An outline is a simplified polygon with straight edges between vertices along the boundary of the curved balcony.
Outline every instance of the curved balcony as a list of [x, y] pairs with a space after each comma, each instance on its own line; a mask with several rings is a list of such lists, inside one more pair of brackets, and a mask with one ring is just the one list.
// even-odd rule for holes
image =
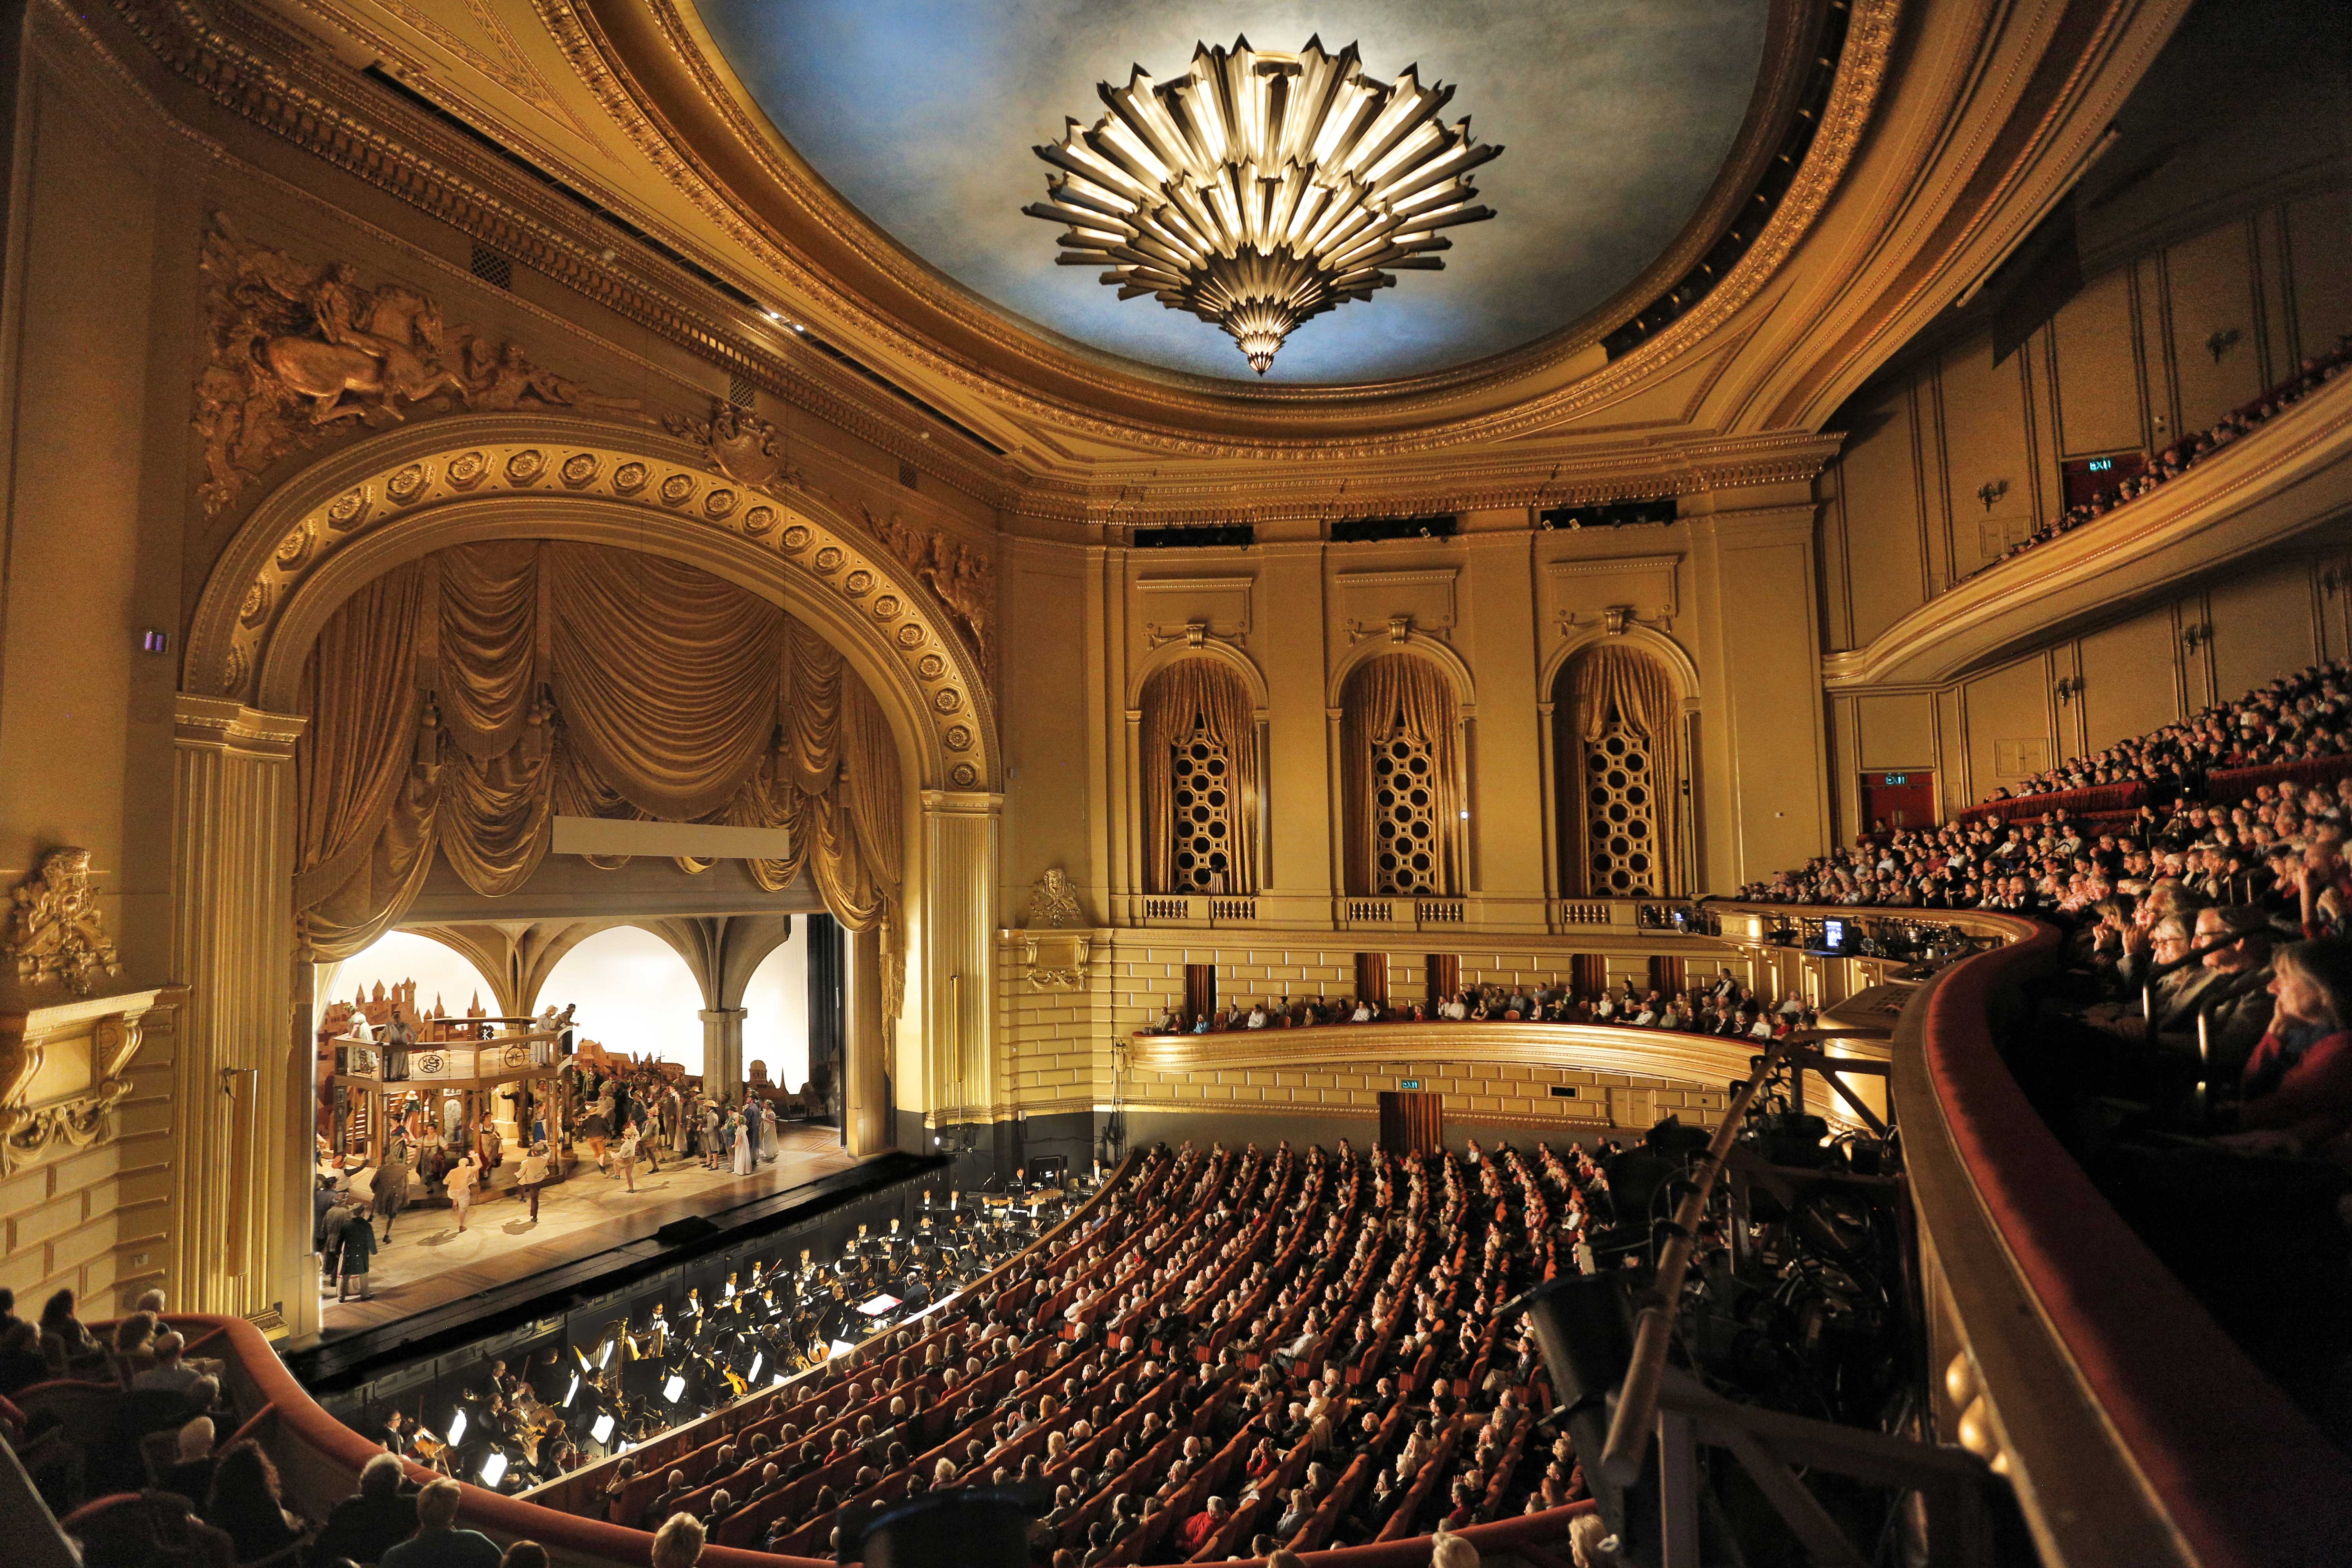
[[2174, 479], [2081, 527], [1966, 578], [1895, 621], [1865, 647], [1825, 656], [1823, 681], [1832, 690], [1891, 684], [1938, 684], [1955, 679], [2114, 613], [2121, 605], [2149, 600], [2190, 578], [2329, 523], [2352, 506], [2352, 375], [2344, 374]]
[[[2352, 1535], [2352, 1464], [2268, 1381], [2122, 1220], [2035, 1112], [2002, 1062], [1996, 1033], [2014, 1014], [2021, 985], [2054, 963], [2060, 933], [2033, 921], [1979, 912], [1938, 918], [2001, 944], [1942, 972], [1906, 1007], [1892, 1041], [1892, 1092], [1919, 1231], [1936, 1365], [1945, 1369], [1938, 1430], [1987, 1456], [2011, 1479], [2046, 1563], [2084, 1568], [2342, 1563]], [[1781, 920], [1852, 912], [1773, 905], [1709, 907]]]
[[[1658, 1028], [1492, 1020], [1343, 1024], [1185, 1034], [1137, 1033], [1124, 1046], [1124, 1068], [1181, 1075], [1243, 1073], [1282, 1075], [1360, 1067], [1400, 1067], [1424, 1073], [1457, 1068], [1462, 1085], [1503, 1108], [1480, 1120], [1559, 1121], [1564, 1131], [1602, 1131], [1612, 1123], [1605, 1100], [1596, 1100], [1578, 1114], [1560, 1114], [1542, 1080], [1495, 1072], [1496, 1068], [1554, 1069], [1654, 1078], [1717, 1096], [1748, 1075], [1761, 1043], [1745, 1037], [1726, 1037]], [[1864, 1106], [1875, 1116], [1885, 1105], [1877, 1078], [1885, 1072], [1886, 1042], [1865, 1029], [1847, 1028], [1822, 1043], [1823, 1057], [1852, 1063], [1852, 1101], [1821, 1076], [1808, 1079], [1807, 1106], [1840, 1130], [1865, 1125]], [[1429, 1079], [1433, 1089], [1454, 1080]]]

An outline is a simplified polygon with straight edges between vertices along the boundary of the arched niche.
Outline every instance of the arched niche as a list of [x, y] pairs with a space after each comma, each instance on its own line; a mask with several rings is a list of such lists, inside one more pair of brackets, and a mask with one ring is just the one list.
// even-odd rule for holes
[[1207, 658], [1235, 673], [1248, 693], [1256, 716], [1263, 721], [1270, 707], [1270, 691], [1263, 671], [1248, 655], [1231, 644], [1216, 638], [1205, 638], [1198, 644], [1181, 639], [1162, 643], [1136, 662], [1129, 673], [1126, 706], [1131, 717], [1139, 716], [1145, 689], [1153, 677], [1185, 658]]
[[1427, 659], [1444, 672], [1453, 688], [1458, 711], [1465, 721], [1475, 718], [1475, 683], [1466, 661], [1444, 640], [1406, 626], [1401, 634], [1364, 636], [1349, 646], [1334, 663], [1327, 690], [1327, 707], [1336, 720], [1343, 705], [1347, 687], [1358, 669], [1378, 658], [1402, 653]]
[[[1596, 632], [1565, 642], [1545, 669], [1541, 708], [1547, 740], [1546, 795], [1547, 874], [1561, 898], [1686, 896], [1696, 885], [1692, 791], [1697, 735], [1695, 668], [1671, 638], [1631, 626], [1621, 633]], [[1578, 687], [1597, 680], [1608, 697], [1579, 701]]]

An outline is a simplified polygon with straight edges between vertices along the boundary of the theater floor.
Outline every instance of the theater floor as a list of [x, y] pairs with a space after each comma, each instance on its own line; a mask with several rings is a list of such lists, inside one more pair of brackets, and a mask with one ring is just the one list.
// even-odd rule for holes
[[780, 1154], [748, 1175], [706, 1171], [698, 1161], [663, 1163], [657, 1173], [639, 1166], [633, 1195], [618, 1177], [602, 1177], [583, 1153], [567, 1180], [542, 1189], [540, 1219], [534, 1226], [511, 1189], [511, 1160], [499, 1174], [495, 1191], [473, 1205], [463, 1235], [446, 1203], [405, 1210], [394, 1224], [393, 1242], [376, 1254], [371, 1268], [372, 1300], [322, 1301], [321, 1326], [328, 1334], [375, 1327], [593, 1253], [650, 1237], [663, 1225], [690, 1215], [718, 1216], [726, 1211], [856, 1164], [831, 1127], [786, 1125], [780, 1130]]

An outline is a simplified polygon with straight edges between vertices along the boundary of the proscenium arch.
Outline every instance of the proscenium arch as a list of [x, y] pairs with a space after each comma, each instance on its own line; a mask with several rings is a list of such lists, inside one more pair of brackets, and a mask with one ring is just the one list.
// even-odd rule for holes
[[549, 539], [613, 545], [692, 564], [770, 600], [814, 628], [844, 656], [887, 715], [915, 791], [995, 790], [1001, 761], [992, 697], [977, 656], [964, 643], [947, 607], [889, 552], [847, 523], [826, 500], [803, 492], [751, 490], [713, 472], [701, 448], [645, 429], [566, 415], [490, 415], [440, 419], [361, 441], [306, 468], [271, 492], [241, 526], [212, 571], [191, 626], [182, 689], [195, 695], [234, 698], [266, 711], [292, 712], [302, 664], [326, 619], [362, 584], [394, 567], [452, 545], [493, 540]]

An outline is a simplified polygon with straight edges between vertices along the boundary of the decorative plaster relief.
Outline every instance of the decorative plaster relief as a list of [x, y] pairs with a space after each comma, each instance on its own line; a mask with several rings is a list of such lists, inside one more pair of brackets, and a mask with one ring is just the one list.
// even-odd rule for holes
[[1670, 631], [1678, 610], [1678, 555], [1580, 559], [1552, 562], [1544, 568], [1559, 634], [1571, 637], [1577, 629], [1599, 624], [1612, 634], [1622, 634], [1629, 622]]
[[533, 407], [637, 408], [636, 401], [600, 396], [577, 383], [533, 365], [519, 344], [492, 345], [471, 326], [446, 327], [436, 301], [395, 281], [363, 288], [350, 262], [308, 263], [242, 237], [226, 215], [215, 214], [202, 243], [203, 307], [208, 323], [209, 362], [196, 380], [194, 426], [203, 439], [206, 475], [198, 489], [208, 519], [233, 504], [265, 469], [286, 455], [320, 444], [341, 428], [399, 423], [415, 409], [504, 411]]
[[1335, 602], [1350, 644], [1370, 635], [1396, 637], [1400, 622], [1421, 634], [1447, 637], [1456, 625], [1456, 567], [1414, 570], [1352, 571], [1337, 574]]
[[1203, 577], [1145, 577], [1132, 584], [1139, 621], [1149, 647], [1155, 648], [1169, 641], [1186, 640], [1196, 645], [1210, 637], [1244, 648], [1253, 627], [1253, 598], [1255, 582], [1250, 575]]

